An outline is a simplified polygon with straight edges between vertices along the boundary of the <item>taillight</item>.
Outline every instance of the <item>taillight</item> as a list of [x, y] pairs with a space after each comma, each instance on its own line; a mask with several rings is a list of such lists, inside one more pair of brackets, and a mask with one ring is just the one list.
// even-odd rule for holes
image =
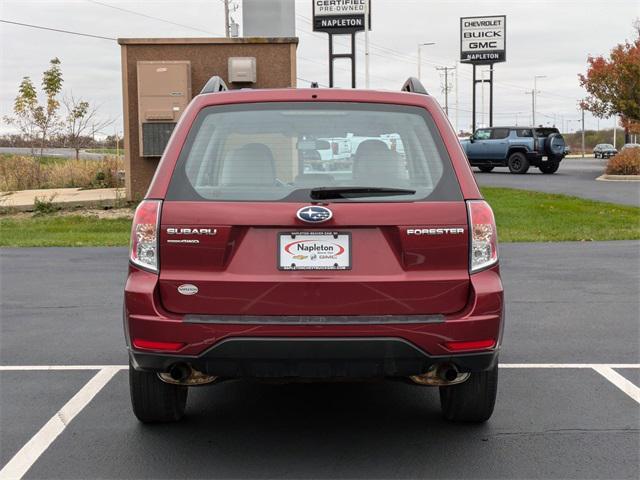
[[479, 271], [497, 263], [498, 259], [497, 238], [497, 233], [494, 216], [491, 208], [485, 201], [479, 200], [467, 201], [467, 206], [469, 215], [471, 244], [470, 253], [470, 272], [473, 273]]
[[447, 342], [444, 344], [446, 348], [452, 351], [479, 350], [488, 349], [494, 348], [496, 344], [495, 340], [491, 339], [485, 339], [487, 340], [471, 341], [461, 341]]
[[332, 153], [335, 155], [339, 154], [339, 147], [338, 143], [334, 142], [332, 144]]
[[157, 200], [144, 200], [138, 206], [135, 213], [132, 226], [130, 249], [130, 258], [131, 262], [143, 268], [154, 272], [158, 272], [159, 228], [161, 201]]
[[185, 343], [177, 342], [165, 342], [155, 341], [140, 339], [133, 339], [132, 343], [135, 349], [154, 350], [171, 351], [175, 351], [179, 350], [185, 346]]

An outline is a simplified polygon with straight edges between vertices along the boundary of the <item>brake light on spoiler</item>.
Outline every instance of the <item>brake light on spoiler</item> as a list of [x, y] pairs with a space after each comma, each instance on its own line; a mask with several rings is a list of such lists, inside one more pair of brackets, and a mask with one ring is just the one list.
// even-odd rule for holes
[[159, 225], [161, 205], [161, 200], [144, 200], [138, 206], [135, 213], [132, 226], [130, 249], [130, 261], [134, 264], [146, 270], [158, 273], [159, 231]]
[[470, 272], [474, 273], [490, 267], [498, 262], [497, 231], [493, 212], [490, 206], [484, 200], [474, 200], [472, 201], [467, 201], [470, 229]]

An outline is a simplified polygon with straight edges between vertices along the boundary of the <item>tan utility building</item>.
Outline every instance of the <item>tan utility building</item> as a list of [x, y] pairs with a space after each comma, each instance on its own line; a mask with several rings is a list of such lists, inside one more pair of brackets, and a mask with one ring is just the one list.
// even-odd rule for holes
[[198, 94], [209, 79], [215, 75], [221, 76], [229, 88], [283, 88], [296, 86], [296, 58], [297, 38], [172, 38], [158, 39], [146, 38], [118, 39], [121, 49], [123, 96], [123, 118], [125, 138], [125, 166], [127, 199], [138, 200], [144, 196], [157, 166], [163, 150], [176, 122], [193, 96]]

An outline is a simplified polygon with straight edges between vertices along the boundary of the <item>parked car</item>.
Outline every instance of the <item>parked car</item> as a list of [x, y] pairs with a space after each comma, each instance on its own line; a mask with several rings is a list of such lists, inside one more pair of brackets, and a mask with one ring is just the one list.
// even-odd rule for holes
[[612, 144], [599, 144], [594, 147], [593, 152], [595, 158], [609, 158], [617, 154], [618, 150], [614, 148]]
[[640, 144], [633, 143], [624, 144], [621, 150], [623, 151], [629, 149], [636, 148], [640, 148]]
[[522, 174], [526, 173], [531, 166], [538, 167], [544, 174], [553, 174], [558, 170], [561, 160], [566, 156], [566, 144], [564, 139], [557, 128], [529, 127], [494, 127], [478, 129], [468, 141], [461, 141], [470, 164], [477, 167], [483, 172], [490, 172], [496, 167], [508, 167], [511, 173]]
[[[144, 200], [138, 205], [133, 220], [128, 276], [124, 291], [124, 326], [130, 361], [129, 376], [133, 411], [141, 422], [171, 422], [183, 417], [189, 388], [234, 379], [293, 381], [350, 379], [405, 379], [419, 386], [439, 386], [442, 412], [447, 420], [481, 422], [491, 417], [497, 393], [499, 350], [503, 333], [504, 303], [498, 256], [496, 227], [492, 210], [483, 199], [454, 131], [437, 103], [415, 79], [409, 79], [401, 92], [325, 89], [236, 90], [211, 93], [206, 87], [188, 106], [170, 140]], [[349, 171], [341, 177], [305, 169], [310, 152], [326, 146], [327, 139], [356, 135], [370, 138], [359, 144]], [[396, 133], [404, 146], [402, 156], [379, 137]]]
[[340, 170], [346, 168], [352, 157], [351, 142], [346, 138], [324, 138], [318, 140], [325, 140], [327, 143], [327, 148], [318, 150], [322, 160], [322, 169], [326, 171], [335, 170]]

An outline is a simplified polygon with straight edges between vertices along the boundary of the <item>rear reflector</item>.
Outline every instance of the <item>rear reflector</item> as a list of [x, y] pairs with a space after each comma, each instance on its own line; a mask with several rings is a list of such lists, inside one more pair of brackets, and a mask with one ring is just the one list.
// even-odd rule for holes
[[470, 261], [470, 272], [474, 273], [498, 263], [497, 232], [494, 216], [491, 208], [485, 201], [479, 200], [467, 201], [471, 236]]
[[448, 350], [455, 351], [478, 350], [489, 349], [494, 347], [496, 343], [494, 339], [486, 339], [488, 340], [470, 341], [466, 341], [446, 342], [445, 346]]
[[143, 268], [154, 272], [158, 272], [158, 253], [159, 225], [161, 201], [157, 200], [145, 200], [138, 205], [135, 213], [132, 225], [130, 248], [130, 258], [131, 262]]
[[184, 343], [176, 342], [164, 342], [154, 341], [139, 339], [133, 339], [133, 346], [138, 349], [154, 350], [171, 351], [177, 351], [186, 345]]

